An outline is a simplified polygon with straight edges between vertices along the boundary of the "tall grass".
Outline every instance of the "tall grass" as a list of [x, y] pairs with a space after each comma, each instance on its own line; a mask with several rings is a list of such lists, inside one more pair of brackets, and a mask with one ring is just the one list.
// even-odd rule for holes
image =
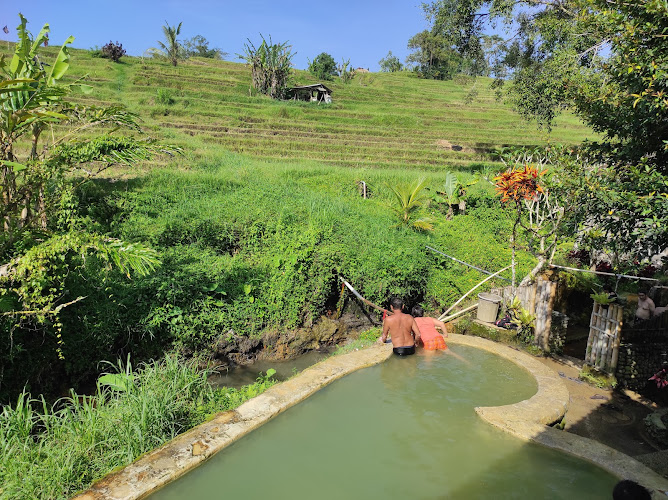
[[17, 499], [50, 499], [67, 498], [117, 467], [127, 465], [144, 453], [157, 447], [188, 429], [202, 422], [211, 414], [236, 407], [244, 401], [262, 392], [274, 383], [267, 377], [261, 377], [256, 384], [239, 389], [211, 388], [206, 380], [207, 372], [196, 369], [194, 362], [186, 362], [173, 355], [168, 355], [161, 361], [147, 364], [132, 376], [126, 390], [118, 392], [99, 385], [95, 394], [91, 396], [72, 395], [49, 406], [43, 398], [32, 399], [25, 391], [20, 394], [13, 406], [4, 406], [0, 418], [0, 498]]

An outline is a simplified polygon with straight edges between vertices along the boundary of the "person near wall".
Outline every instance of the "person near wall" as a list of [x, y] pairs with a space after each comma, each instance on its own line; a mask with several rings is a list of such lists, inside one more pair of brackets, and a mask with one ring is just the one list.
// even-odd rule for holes
[[650, 319], [654, 316], [655, 310], [655, 305], [652, 299], [647, 296], [647, 291], [643, 289], [638, 292], [638, 303], [635, 315], [637, 321], [645, 321]]

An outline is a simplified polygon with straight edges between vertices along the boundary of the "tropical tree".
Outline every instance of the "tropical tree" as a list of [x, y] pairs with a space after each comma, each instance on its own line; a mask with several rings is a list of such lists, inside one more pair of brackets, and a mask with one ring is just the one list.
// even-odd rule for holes
[[[148, 157], [154, 152], [171, 150], [156, 146], [152, 141], [112, 135], [113, 130], [125, 127], [139, 132], [135, 116], [118, 107], [102, 108], [73, 105], [65, 97], [76, 89], [87, 91], [88, 87], [77, 81], [68, 85], [61, 82], [70, 65], [68, 46], [75, 38], [69, 37], [60, 49], [55, 60], [48, 65], [42, 62], [38, 49], [48, 37], [49, 25], [45, 25], [34, 40], [26, 28], [27, 20], [21, 15], [17, 42], [11, 62], [0, 57], [0, 70], [3, 79], [0, 83], [0, 186], [3, 199], [1, 211], [3, 226], [0, 238], [0, 279], [0, 331], [13, 333], [9, 359], [21, 348], [21, 335], [34, 336], [36, 331], [48, 332], [62, 344], [61, 326], [58, 317], [62, 309], [84, 298], [69, 296], [63, 284], [71, 269], [72, 258], [84, 266], [88, 255], [115, 267], [126, 273], [147, 274], [158, 264], [156, 252], [140, 244], [131, 244], [88, 232], [76, 220], [76, 213], [66, 208], [72, 198], [72, 179], [75, 174], [84, 181], [116, 163], [129, 164]], [[91, 133], [95, 127], [101, 127], [102, 133], [96, 136]], [[49, 127], [51, 134], [41, 134]]]
[[450, 171], [446, 171], [445, 181], [443, 185], [443, 191], [439, 191], [438, 194], [443, 196], [437, 196], [435, 200], [441, 203], [445, 203], [448, 207], [446, 215], [446, 219], [452, 219], [454, 213], [453, 206], [457, 205], [460, 211], [465, 211], [465, 202], [463, 198], [466, 192], [466, 189], [476, 183], [477, 180], [465, 183], [454, 173]]
[[274, 44], [269, 36], [269, 42], [261, 35], [262, 43], [256, 48], [250, 40], [244, 46], [244, 54], [238, 56], [251, 66], [252, 86], [260, 92], [273, 98], [283, 98], [287, 88], [288, 80], [292, 73], [292, 59], [294, 55], [288, 42]]
[[336, 69], [339, 76], [344, 84], [350, 83], [353, 79], [357, 71], [351, 68], [349, 70], [350, 63], [350, 59], [344, 60], [338, 65]]
[[379, 61], [380, 68], [382, 72], [397, 72], [403, 70], [403, 65], [397, 57], [393, 55], [391, 49], [384, 58]]
[[313, 61], [309, 61], [309, 64], [308, 68], [309, 72], [319, 79], [326, 80], [332, 80], [337, 74], [337, 66], [333, 57], [327, 53], [323, 52], [315, 57]]
[[454, 41], [457, 52], [479, 58], [484, 48], [483, 34], [492, 24], [508, 26], [508, 31], [487, 48], [496, 52], [491, 61], [499, 90], [504, 92], [519, 113], [548, 131], [561, 111], [569, 107], [603, 137], [601, 141], [588, 144], [572, 154], [580, 159], [581, 167], [572, 173], [579, 183], [580, 201], [569, 213], [577, 213], [581, 229], [594, 227], [603, 233], [606, 246], [613, 246], [616, 253], [644, 259], [668, 247], [668, 148], [665, 141], [668, 136], [668, 45], [668, 4], [663, 0], [488, 0], [440, 0], [427, 6], [435, 28]]
[[177, 25], [179, 26], [170, 26], [167, 22], [162, 28], [165, 39], [165, 42], [159, 41], [158, 42], [160, 48], [152, 48], [148, 51], [154, 56], [166, 59], [174, 66], [177, 66], [178, 61], [185, 59], [187, 55], [182, 44], [177, 38], [180, 34], [181, 30], [182, 22]]
[[196, 35], [183, 43], [183, 47], [186, 57], [200, 57], [221, 60], [225, 58], [228, 54], [219, 48], [209, 48], [209, 42], [203, 35]]
[[415, 184], [407, 183], [398, 183], [394, 185], [387, 185], [394, 195], [393, 202], [391, 206], [399, 219], [401, 225], [422, 231], [433, 230], [433, 225], [429, 219], [421, 215], [422, 208], [428, 204], [429, 199], [424, 191], [427, 185], [426, 178], [421, 178]]

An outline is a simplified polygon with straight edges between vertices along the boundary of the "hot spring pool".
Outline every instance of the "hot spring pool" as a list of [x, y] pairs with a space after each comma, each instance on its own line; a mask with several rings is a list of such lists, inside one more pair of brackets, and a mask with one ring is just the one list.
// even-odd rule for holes
[[474, 411], [474, 407], [510, 404], [531, 397], [537, 388], [534, 378], [513, 363], [485, 351], [465, 346], [454, 346], [453, 351], [466, 359], [467, 363], [445, 353], [423, 354], [405, 358], [392, 357], [382, 364], [353, 373], [333, 383], [244, 437], [180, 479], [168, 485], [150, 497], [155, 500], [192, 498], [307, 499], [382, 498], [386, 499], [551, 498], [610, 498], [616, 478], [596, 466], [562, 453], [517, 439], [483, 422]]

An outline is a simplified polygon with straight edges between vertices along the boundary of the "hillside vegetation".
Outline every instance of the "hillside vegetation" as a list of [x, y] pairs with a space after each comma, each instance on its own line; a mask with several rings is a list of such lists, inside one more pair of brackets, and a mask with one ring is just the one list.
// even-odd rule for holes
[[[210, 390], [194, 364], [252, 359], [260, 350], [276, 354], [278, 345], [289, 346], [297, 329], [316, 326], [323, 316], [336, 317], [349, 299], [338, 278], [346, 278], [367, 298], [385, 306], [393, 295], [404, 297], [410, 306], [420, 302], [430, 311], [441, 310], [481, 280], [481, 274], [425, 249], [428, 244], [493, 272], [509, 265], [512, 219], [495, 194], [488, 177], [500, 168], [495, 151], [506, 145], [539, 145], [547, 139], [494, 99], [488, 80], [477, 83], [478, 98], [467, 104], [473, 83], [464, 78], [448, 82], [423, 81], [408, 74], [363, 74], [347, 86], [335, 82], [333, 105], [273, 101], [249, 92], [250, 75], [242, 64], [193, 59], [175, 68], [164, 62], [125, 57], [120, 65], [74, 50], [69, 82], [86, 74], [94, 88], [90, 95], [72, 94], [72, 101], [80, 105], [125, 105], [142, 119], [144, 132], [167, 144], [179, 146], [183, 153], [144, 161], [131, 168], [116, 166], [85, 183], [86, 170], [78, 170], [51, 193], [55, 201], [44, 233], [101, 235], [154, 248], [160, 265], [147, 275], [126, 275], [97, 254], [64, 251], [53, 266], [40, 270], [39, 283], [27, 282], [36, 295], [59, 292], [58, 303], [72, 302], [58, 313], [58, 322], [3, 320], [2, 330], [11, 339], [0, 353], [0, 401], [17, 403], [0, 414], [0, 445], [4, 451], [1, 496], [63, 498], [216, 412], [236, 405], [271, 384], [266, 378], [238, 393]], [[157, 360], [129, 379], [133, 386], [104, 390], [98, 385], [95, 399], [75, 395], [47, 406], [70, 389], [92, 393], [105, 361], [129, 358], [135, 362]], [[421, 232], [400, 221], [393, 191], [412, 190], [424, 177], [424, 204], [413, 216], [427, 219], [434, 230]], [[572, 117], [562, 118], [550, 140], [574, 144], [589, 133]], [[454, 171], [465, 187], [466, 212], [457, 210], [442, 197], [452, 176]], [[43, 233], [36, 232], [15, 245], [11, 257], [39, 247]], [[531, 269], [534, 259], [521, 249], [518, 256], [519, 275]], [[67, 123], [45, 129], [54, 138], [63, 133]], [[296, 73], [298, 83], [313, 81], [303, 72]], [[25, 393], [46, 394], [46, 400], [33, 400]], [[360, 181], [366, 183], [368, 199], [361, 196]], [[53, 59], [55, 49], [47, 48], [45, 60]], [[180, 371], [184, 357], [196, 358]], [[81, 421], [90, 432], [78, 432]], [[164, 356], [176, 350], [181, 357]]]
[[[54, 223], [59, 230], [87, 231], [148, 245], [156, 250], [163, 265], [148, 276], [129, 278], [93, 257], [68, 254], [65, 274], [48, 277], [63, 291], [62, 302], [86, 297], [61, 312], [62, 331], [58, 335], [47, 326], [44, 335], [37, 335], [29, 328], [16, 328], [10, 350], [5, 355], [0, 393], [5, 399], [27, 385], [53, 394], [84, 383], [98, 372], [97, 363], [133, 354], [137, 360], [155, 358], [174, 346], [206, 356], [253, 355], [249, 350], [275, 347], [277, 337], [286, 339], [295, 328], [312, 326], [322, 314], [331, 314], [343, 305], [339, 277], [345, 277], [370, 299], [384, 305], [395, 294], [433, 310], [445, 308], [481, 279], [481, 274], [428, 251], [424, 245], [433, 246], [483, 268], [497, 270], [510, 264], [510, 218], [500, 205], [488, 178], [500, 168], [493, 153], [503, 145], [545, 144], [546, 138], [495, 99], [487, 81], [478, 82], [478, 96], [470, 105], [465, 102], [473, 84], [465, 78], [444, 82], [419, 80], [409, 74], [361, 74], [348, 85], [334, 82], [334, 105], [277, 101], [249, 94], [250, 75], [245, 65], [196, 58], [176, 67], [154, 60], [124, 58], [120, 64], [92, 56], [86, 51], [73, 51], [69, 81], [88, 75], [93, 93], [71, 95], [77, 104], [125, 105], [142, 119], [145, 133], [182, 148], [183, 154], [159, 158], [132, 168], [116, 167], [62, 199]], [[426, 177], [426, 205], [418, 212], [429, 219], [435, 230], [421, 233], [401, 225], [393, 210], [392, 187], [411, 187]], [[455, 213], [442, 197], [449, 169], [457, 171], [461, 182], [481, 181], [465, 190], [466, 213]], [[565, 117], [554, 131], [551, 141], [578, 142], [589, 132], [572, 117]], [[533, 258], [520, 251], [519, 274], [530, 269]], [[313, 81], [305, 72], [296, 72], [298, 83]], [[370, 199], [361, 198], [360, 181], [365, 181]], [[46, 62], [56, 49], [46, 48]]]
[[[91, 95], [80, 97], [79, 101], [109, 104], [121, 103], [140, 115], [151, 133], [198, 152], [209, 149], [223, 149], [265, 159], [313, 159], [322, 163], [357, 167], [418, 168], [441, 171], [444, 167], [469, 168], [476, 163], [493, 160], [492, 151], [503, 146], [544, 145], [548, 142], [576, 144], [594, 135], [570, 114], [561, 117], [550, 137], [537, 131], [534, 125], [521, 120], [509, 107], [497, 101], [489, 79], [474, 80], [462, 76], [446, 82], [418, 79], [411, 73], [361, 73], [349, 84], [326, 82], [333, 90], [333, 104], [329, 106], [290, 101], [275, 101], [250, 91], [250, 69], [240, 63], [194, 58], [176, 67], [150, 59], [124, 58], [120, 64], [92, 57], [85, 51], [73, 51], [72, 76], [89, 75], [96, 88]], [[297, 71], [294, 79], [297, 84], [315, 83], [314, 78], [307, 72]]]

